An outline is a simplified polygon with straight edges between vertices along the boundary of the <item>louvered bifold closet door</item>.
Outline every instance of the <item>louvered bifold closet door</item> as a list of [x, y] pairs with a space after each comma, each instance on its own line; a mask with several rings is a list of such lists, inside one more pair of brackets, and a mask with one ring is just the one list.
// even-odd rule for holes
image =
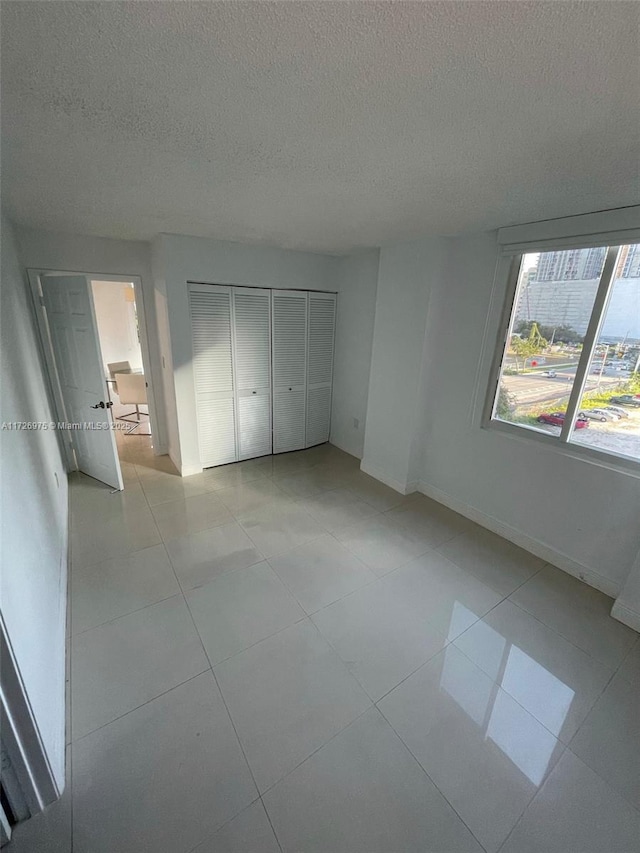
[[195, 389], [197, 426], [201, 464], [204, 468], [236, 461], [237, 457], [234, 406], [234, 392], [232, 354], [232, 299], [231, 288], [211, 285], [189, 285], [189, 297], [193, 350], [193, 372]]
[[307, 326], [307, 293], [300, 291], [285, 291], [273, 290], [272, 295], [272, 317], [273, 435], [273, 452], [277, 453], [305, 448], [306, 370]]
[[233, 288], [233, 312], [234, 358], [238, 455], [240, 461], [272, 453], [271, 412], [271, 299], [269, 290], [249, 288]]
[[308, 447], [329, 441], [331, 405], [336, 303], [336, 295], [330, 293], [310, 292], [308, 298], [308, 353], [307, 376], [306, 431], [306, 447]]

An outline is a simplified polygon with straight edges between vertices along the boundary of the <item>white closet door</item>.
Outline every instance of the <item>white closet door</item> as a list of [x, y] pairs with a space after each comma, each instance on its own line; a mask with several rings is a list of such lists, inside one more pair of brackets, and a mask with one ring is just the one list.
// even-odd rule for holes
[[231, 288], [211, 285], [189, 285], [189, 295], [193, 348], [193, 370], [196, 402], [197, 424], [201, 464], [204, 468], [236, 461], [237, 457], [234, 405], [234, 392], [232, 354], [232, 301]]
[[269, 290], [249, 288], [233, 288], [233, 308], [234, 360], [238, 458], [242, 460], [270, 454], [272, 450], [271, 417], [271, 299]]
[[306, 433], [306, 447], [329, 441], [330, 424], [336, 304], [336, 295], [329, 293], [310, 292], [308, 299], [308, 353], [307, 376]]
[[307, 328], [307, 292], [273, 290], [272, 295], [272, 321], [273, 325], [272, 344], [273, 398], [273, 452], [277, 453], [305, 448], [306, 372]]

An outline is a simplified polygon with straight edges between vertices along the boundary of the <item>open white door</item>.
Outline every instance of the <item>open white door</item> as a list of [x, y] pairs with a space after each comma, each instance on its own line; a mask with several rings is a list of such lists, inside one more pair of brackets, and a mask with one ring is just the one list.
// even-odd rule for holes
[[119, 490], [124, 488], [117, 451], [113, 423], [98, 338], [89, 281], [85, 276], [63, 276], [43, 275], [41, 281], [44, 307], [46, 311], [52, 352], [57, 372], [58, 398], [65, 410], [59, 413], [67, 422], [82, 425], [70, 431], [69, 435], [75, 452], [78, 470]]

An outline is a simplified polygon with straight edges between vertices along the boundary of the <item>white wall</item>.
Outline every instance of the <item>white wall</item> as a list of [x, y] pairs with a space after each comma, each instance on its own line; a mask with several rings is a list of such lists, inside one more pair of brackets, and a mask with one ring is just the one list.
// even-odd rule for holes
[[[480, 426], [481, 411], [488, 388], [489, 375], [505, 294], [505, 261], [499, 262], [495, 232], [448, 240], [446, 271], [432, 291], [427, 324], [423, 389], [426, 393], [422, 419], [422, 487], [429, 493], [526, 546], [546, 555], [552, 561], [614, 596], [621, 589], [640, 548], [640, 479], [560, 452], [558, 448], [523, 438], [515, 438]], [[408, 280], [407, 287], [411, 292], [414, 283]]]
[[132, 369], [142, 369], [142, 354], [137, 332], [135, 312], [135, 303], [125, 299], [125, 289], [129, 290], [133, 296], [133, 288], [122, 282], [92, 280], [91, 284], [100, 344], [105, 372], [109, 363], [121, 361], [128, 361]]
[[[157, 452], [166, 452], [167, 442], [167, 431], [164, 416], [165, 407], [162, 392], [162, 370], [156, 330], [155, 299], [151, 266], [151, 246], [147, 242], [118, 240], [96, 237], [45, 231], [17, 226], [15, 230], [19, 253], [22, 266], [29, 268], [59, 270], [107, 275], [139, 276], [142, 282], [144, 311], [150, 332], [147, 343], [150, 357], [149, 367], [155, 399], [155, 409], [150, 409], [155, 432], [154, 445]], [[141, 329], [141, 335], [147, 330]]]
[[367, 420], [362, 467], [366, 472], [404, 493], [415, 490], [417, 485], [419, 452], [415, 450], [414, 439], [420, 407], [419, 388], [428, 308], [431, 288], [440, 280], [446, 242], [439, 238], [434, 238], [380, 249], [380, 258], [368, 397]]
[[165, 242], [160, 235], [152, 243], [151, 261], [152, 269], [155, 311], [158, 337], [157, 343], [160, 364], [167, 442], [167, 451], [176, 468], [181, 471], [180, 441], [174, 376], [166, 282]]
[[170, 329], [176, 406], [178, 424], [180, 470], [186, 475], [201, 471], [198, 448], [192, 365], [192, 349], [188, 306], [187, 281], [237, 285], [248, 285], [285, 289], [290, 288], [337, 291], [337, 258], [329, 256], [177, 235], [161, 235], [154, 244], [154, 272], [159, 293], [165, 288]]
[[[57, 437], [54, 431], [4, 431], [0, 432], [1, 550], [0, 608], [40, 734], [59, 788], [64, 788], [65, 716], [65, 633], [67, 566], [67, 523], [68, 509], [67, 478]], [[50, 421], [54, 418], [45, 382], [34, 325], [31, 299], [18, 257], [11, 225], [2, 215], [2, 260], [1, 317], [1, 370], [0, 421]]]
[[379, 260], [379, 251], [375, 249], [356, 253], [338, 260], [336, 276], [336, 289], [338, 289], [331, 427], [330, 442], [360, 459], [363, 455], [367, 410], [370, 368], [376, 305], [376, 296]]

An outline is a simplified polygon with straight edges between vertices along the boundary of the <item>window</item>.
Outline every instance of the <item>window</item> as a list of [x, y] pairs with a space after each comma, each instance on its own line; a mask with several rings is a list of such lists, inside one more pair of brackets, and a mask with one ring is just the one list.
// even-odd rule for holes
[[578, 445], [640, 462], [640, 244], [611, 247], [606, 246], [528, 253], [520, 256], [517, 283], [492, 407], [492, 420], [518, 426], [545, 435], [548, 439]]

